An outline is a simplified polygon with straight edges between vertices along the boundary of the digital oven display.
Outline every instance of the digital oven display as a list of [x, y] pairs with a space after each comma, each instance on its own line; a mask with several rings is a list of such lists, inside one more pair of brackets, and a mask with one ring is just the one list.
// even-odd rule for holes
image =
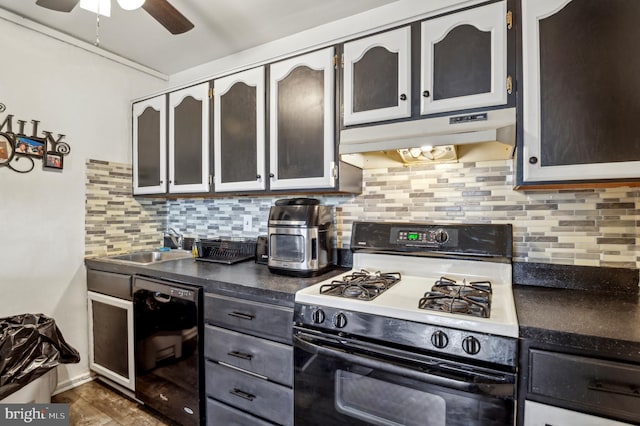
[[407, 241], [418, 241], [419, 239], [419, 233], [415, 232], [407, 232], [406, 237]]

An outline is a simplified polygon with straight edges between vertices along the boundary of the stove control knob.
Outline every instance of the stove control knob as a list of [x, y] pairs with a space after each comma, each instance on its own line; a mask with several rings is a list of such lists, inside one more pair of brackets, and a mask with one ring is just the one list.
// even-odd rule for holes
[[337, 313], [333, 318], [333, 325], [337, 328], [343, 328], [345, 327], [347, 323], [347, 319], [346, 315], [342, 313]]
[[449, 235], [443, 230], [438, 230], [435, 235], [435, 240], [438, 244], [442, 244], [446, 243], [449, 239]]
[[463, 350], [467, 353], [471, 355], [475, 355], [476, 354], [480, 351], [481, 347], [481, 345], [477, 338], [476, 338], [472, 336], [468, 336], [463, 340], [462, 345]]
[[321, 324], [324, 322], [325, 318], [325, 314], [323, 310], [320, 309], [316, 309], [312, 311], [311, 316], [313, 323], [317, 324]]
[[443, 349], [444, 348], [448, 345], [449, 341], [448, 337], [443, 331], [439, 330], [435, 332], [434, 332], [431, 337], [431, 342], [433, 346], [439, 349]]

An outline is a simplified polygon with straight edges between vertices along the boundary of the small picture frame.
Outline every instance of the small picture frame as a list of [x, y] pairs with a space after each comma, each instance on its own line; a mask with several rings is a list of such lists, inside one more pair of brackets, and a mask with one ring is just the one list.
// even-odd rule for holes
[[15, 154], [19, 154], [33, 156], [42, 158], [44, 155], [46, 146], [45, 144], [45, 140], [41, 138], [34, 137], [18, 136], [16, 140]]
[[50, 169], [63, 170], [63, 155], [56, 152], [49, 151], [45, 153], [44, 158], [43, 167]]
[[10, 162], [13, 156], [14, 150], [12, 140], [9, 139], [8, 135], [0, 133], [0, 166], [5, 165]]

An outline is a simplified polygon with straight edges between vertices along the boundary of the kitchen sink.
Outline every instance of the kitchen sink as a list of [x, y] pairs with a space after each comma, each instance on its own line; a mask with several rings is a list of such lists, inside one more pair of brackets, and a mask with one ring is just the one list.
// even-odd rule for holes
[[121, 262], [137, 264], [142, 265], [146, 265], [182, 259], [191, 257], [192, 255], [190, 251], [182, 250], [173, 250], [169, 251], [146, 251], [120, 255], [112, 256], [105, 259]]

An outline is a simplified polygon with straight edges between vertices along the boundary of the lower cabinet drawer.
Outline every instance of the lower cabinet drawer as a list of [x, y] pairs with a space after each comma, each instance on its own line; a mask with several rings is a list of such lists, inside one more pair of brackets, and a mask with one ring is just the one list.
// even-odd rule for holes
[[290, 346], [243, 334], [209, 325], [205, 325], [205, 357], [241, 368], [266, 377], [270, 380], [288, 386], [293, 386], [293, 348]]
[[205, 322], [244, 333], [291, 345], [293, 320], [293, 309], [289, 308], [209, 293], [205, 293], [204, 302], [204, 316]]
[[207, 426], [272, 426], [272, 423], [261, 420], [251, 415], [207, 397], [207, 405], [206, 409], [207, 421]]
[[640, 417], [640, 366], [621, 362], [616, 362], [574, 355], [531, 349], [529, 353], [529, 376], [528, 397], [541, 397], [539, 401], [559, 401], [554, 405], [562, 405], [568, 408], [626, 421], [637, 421]]
[[207, 395], [212, 398], [281, 425], [293, 425], [293, 390], [288, 388], [213, 362], [206, 361], [205, 383]]

